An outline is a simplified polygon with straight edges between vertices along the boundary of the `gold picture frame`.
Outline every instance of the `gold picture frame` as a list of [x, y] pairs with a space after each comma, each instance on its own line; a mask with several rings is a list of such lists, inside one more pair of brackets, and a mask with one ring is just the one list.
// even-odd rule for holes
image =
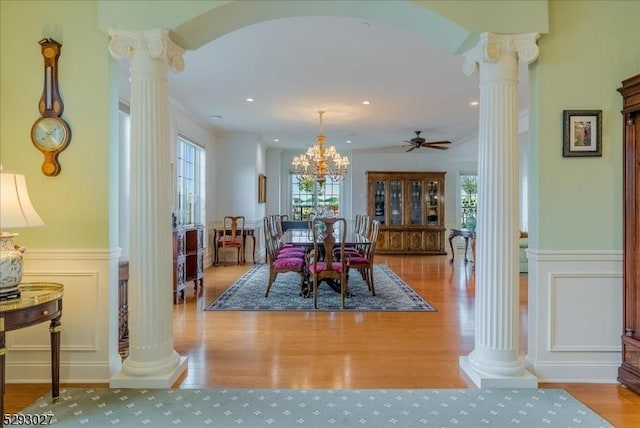
[[258, 181], [258, 203], [266, 203], [267, 187], [267, 179], [266, 175], [262, 174], [259, 174]]

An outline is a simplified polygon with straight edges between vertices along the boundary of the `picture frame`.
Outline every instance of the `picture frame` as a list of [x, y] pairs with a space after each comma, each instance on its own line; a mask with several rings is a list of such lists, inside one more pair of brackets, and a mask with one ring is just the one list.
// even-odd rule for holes
[[267, 185], [267, 179], [266, 175], [262, 174], [259, 174], [258, 179], [258, 203], [266, 203]]
[[602, 156], [602, 110], [563, 110], [563, 157], [598, 157]]

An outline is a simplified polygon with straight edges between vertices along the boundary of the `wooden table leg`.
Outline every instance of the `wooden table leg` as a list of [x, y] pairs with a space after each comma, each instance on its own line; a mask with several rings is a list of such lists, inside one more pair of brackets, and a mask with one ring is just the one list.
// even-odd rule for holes
[[[61, 312], [60, 315], [52, 320], [50, 325], [51, 347], [51, 368], [52, 390], [52, 398], [54, 402], [58, 400], [59, 396], [60, 384], [60, 343], [61, 321], [60, 323], [61, 316]], [[62, 306], [62, 302], [60, 300], [60, 306]]]
[[465, 243], [465, 247], [464, 260], [466, 264], [468, 261], [467, 254], [469, 242], [469, 238], [468, 236], [464, 236]]
[[452, 243], [452, 239], [454, 238], [455, 234], [453, 230], [450, 233], [449, 238], [448, 238], [451, 250], [451, 256], [450, 263], [453, 263], [454, 259], [454, 251]]
[[476, 240], [475, 233], [471, 238], [471, 247], [473, 259], [473, 266], [475, 269], [476, 263]]
[[217, 266], [219, 262], [218, 245], [218, 241], [219, 239], [217, 230], [214, 230], [214, 234], [213, 245], [214, 249], [213, 250], [213, 266]]

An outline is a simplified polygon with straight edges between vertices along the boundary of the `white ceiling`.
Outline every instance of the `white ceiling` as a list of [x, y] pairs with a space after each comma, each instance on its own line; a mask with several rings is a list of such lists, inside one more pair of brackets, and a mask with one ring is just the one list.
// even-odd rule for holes
[[[201, 120], [216, 128], [220, 134], [246, 135], [251, 140], [260, 139], [266, 146], [303, 149], [314, 143], [319, 127], [317, 110], [325, 110], [324, 120], [327, 145], [335, 145], [339, 151], [404, 152], [403, 141], [415, 137], [414, 130], [421, 130], [426, 141], [449, 140], [455, 146], [475, 140], [478, 128], [478, 108], [468, 104], [479, 99], [478, 75], [466, 77], [462, 71], [463, 57], [451, 55], [401, 29], [351, 18], [333, 17], [296, 17], [267, 21], [226, 34], [197, 50], [184, 53], [185, 69], [182, 73], [170, 73], [169, 82], [171, 97]], [[520, 73], [519, 109], [528, 106], [527, 69], [523, 66]], [[433, 153], [441, 151], [422, 148], [411, 153]], [[372, 105], [363, 105], [362, 100], [370, 100]], [[247, 96], [255, 99], [252, 103], [246, 101]]]

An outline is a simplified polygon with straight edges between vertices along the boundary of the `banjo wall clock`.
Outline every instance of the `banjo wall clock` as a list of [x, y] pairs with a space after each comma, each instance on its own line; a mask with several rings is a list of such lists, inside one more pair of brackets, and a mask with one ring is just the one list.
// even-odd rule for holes
[[34, 146], [45, 155], [41, 169], [44, 175], [51, 176], [56, 176], [60, 173], [61, 167], [58, 161], [58, 156], [68, 145], [71, 139], [71, 130], [67, 122], [61, 117], [64, 109], [58, 86], [58, 60], [62, 45], [52, 39], [46, 38], [39, 41], [44, 61], [44, 83], [43, 92], [38, 105], [41, 117], [34, 122], [31, 131], [31, 138]]

